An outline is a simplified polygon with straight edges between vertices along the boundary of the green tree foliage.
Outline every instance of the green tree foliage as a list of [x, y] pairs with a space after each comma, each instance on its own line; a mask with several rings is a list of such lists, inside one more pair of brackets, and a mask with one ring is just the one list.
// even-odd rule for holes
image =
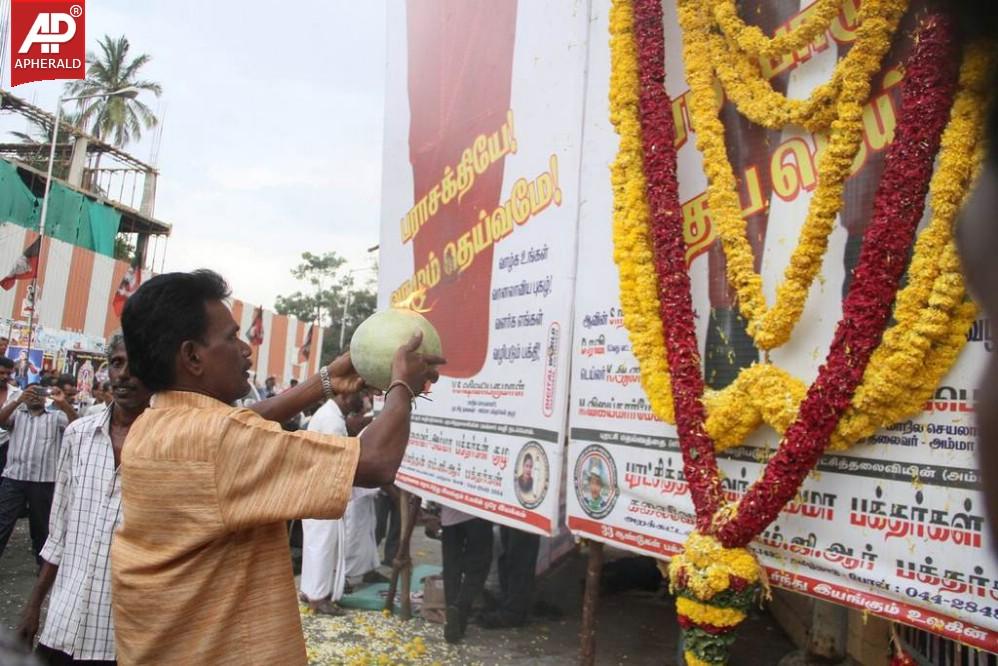
[[[98, 42], [99, 53], [88, 52], [87, 56], [88, 66], [86, 78], [66, 84], [66, 96], [104, 95], [129, 87], [150, 92], [158, 98], [163, 90], [159, 83], [141, 78], [141, 70], [152, 58], [147, 54], [141, 54], [133, 58], [129, 56], [130, 45], [127, 37], [121, 36], [116, 39], [106, 35]], [[151, 129], [158, 124], [158, 119], [151, 109], [138, 99], [130, 99], [123, 97], [96, 97], [78, 101], [79, 125], [96, 137], [120, 147], [140, 138], [143, 130]]]
[[[345, 269], [346, 259], [334, 252], [317, 255], [306, 251], [302, 256], [302, 262], [290, 271], [294, 277], [309, 286], [292, 294], [277, 296], [275, 310], [280, 314], [293, 315], [304, 321], [318, 321], [325, 331], [321, 357], [321, 363], [327, 363], [347, 349], [354, 330], [359, 324], [376, 311], [377, 299], [375, 288], [376, 271], [372, 272], [365, 271], [350, 272]], [[344, 346], [340, 346], [341, 329], [343, 334]], [[349, 305], [346, 299], [349, 292]]]

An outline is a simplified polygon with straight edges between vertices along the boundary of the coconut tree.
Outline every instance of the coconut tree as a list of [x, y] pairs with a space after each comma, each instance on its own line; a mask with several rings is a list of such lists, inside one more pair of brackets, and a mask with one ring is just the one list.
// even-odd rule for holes
[[[160, 96], [162, 91], [159, 83], [141, 78], [141, 70], [152, 58], [147, 54], [129, 57], [130, 43], [124, 35], [115, 39], [106, 35], [98, 42], [99, 53], [87, 52], [88, 67], [86, 78], [66, 85], [66, 96], [105, 95], [127, 87], [131, 87]], [[140, 138], [143, 130], [151, 129], [158, 124], [158, 119], [151, 109], [138, 98], [116, 97], [96, 97], [78, 101], [79, 125], [97, 138], [120, 147]]]

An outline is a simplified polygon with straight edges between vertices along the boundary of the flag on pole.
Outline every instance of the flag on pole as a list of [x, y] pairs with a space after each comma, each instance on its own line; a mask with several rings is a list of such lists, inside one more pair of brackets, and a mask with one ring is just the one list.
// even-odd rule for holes
[[247, 333], [247, 338], [251, 345], [255, 346], [259, 346], [263, 343], [264, 337], [263, 310], [262, 306], [258, 306], [254, 311], [252, 322]]
[[0, 286], [5, 290], [10, 290], [18, 280], [32, 280], [37, 277], [41, 239], [40, 235], [36, 240], [31, 243], [18, 258], [13, 267], [5, 277], [0, 282]]
[[114, 295], [112, 302], [113, 309], [117, 317], [121, 317], [125, 304], [128, 299], [140, 287], [142, 270], [140, 265], [132, 265], [128, 269], [122, 279]]
[[299, 363], [307, 363], [310, 358], [311, 349], [313, 337], [313, 331], [316, 324], [312, 323], [309, 328], [305, 339], [299, 350]]

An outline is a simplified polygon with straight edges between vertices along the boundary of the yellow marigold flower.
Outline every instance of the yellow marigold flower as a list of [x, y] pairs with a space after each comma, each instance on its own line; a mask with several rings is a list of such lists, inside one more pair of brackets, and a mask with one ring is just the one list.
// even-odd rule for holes
[[746, 617], [746, 613], [738, 609], [717, 607], [702, 603], [686, 597], [676, 597], [676, 609], [679, 614], [687, 617], [695, 623], [710, 625], [716, 627], [734, 627], [741, 623]]

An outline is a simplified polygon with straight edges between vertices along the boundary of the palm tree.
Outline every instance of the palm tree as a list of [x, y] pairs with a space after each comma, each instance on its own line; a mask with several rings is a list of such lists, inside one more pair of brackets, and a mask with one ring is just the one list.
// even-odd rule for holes
[[[66, 85], [66, 96], [104, 95], [128, 87], [148, 91], [159, 97], [163, 90], [158, 83], [139, 78], [140, 71], [152, 58], [146, 53], [133, 58], [129, 58], [130, 43], [124, 35], [115, 39], [105, 35], [98, 43], [101, 52], [99, 56], [90, 51], [86, 56], [89, 63], [86, 78]], [[143, 130], [155, 127], [158, 123], [158, 119], [149, 107], [137, 99], [122, 97], [97, 97], [77, 102], [79, 111], [79, 125], [99, 139], [110, 142], [120, 147], [140, 138]]]

